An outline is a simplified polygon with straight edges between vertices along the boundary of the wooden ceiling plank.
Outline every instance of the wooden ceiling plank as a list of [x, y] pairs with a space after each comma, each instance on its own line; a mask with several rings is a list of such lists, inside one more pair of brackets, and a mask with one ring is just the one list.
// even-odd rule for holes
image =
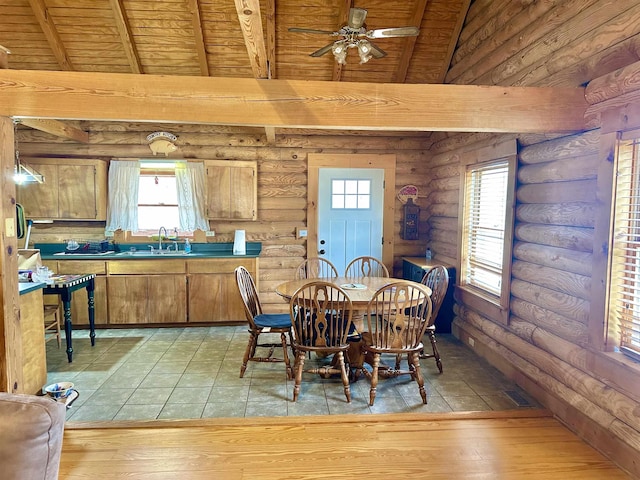
[[131, 33], [131, 29], [124, 9], [123, 0], [110, 0], [111, 9], [112, 9], [116, 26], [129, 63], [133, 73], [139, 74], [143, 73], [140, 60], [133, 37]]
[[277, 78], [276, 47], [276, 0], [266, 0], [266, 38], [267, 44], [266, 48], [267, 56], [268, 78], [273, 79]]
[[[404, 40], [404, 44], [397, 69], [394, 75], [394, 81], [397, 83], [405, 83], [409, 66], [412, 58], [415, 45], [417, 40], [417, 36], [412, 37], [406, 37]], [[407, 26], [414, 26], [420, 28], [424, 17], [427, 5], [429, 0], [418, 0], [415, 5], [412, 14], [412, 16]]]
[[190, 11], [193, 27], [195, 44], [201, 73], [204, 76], [210, 76], [210, 72], [208, 63], [203, 30], [202, 25], [202, 20], [200, 10], [200, 5], [199, 0], [187, 0], [187, 6]]
[[67, 53], [55, 26], [52, 21], [46, 6], [43, 0], [28, 0], [36, 18], [59, 65], [62, 70], [73, 71], [75, 69]]
[[79, 129], [60, 121], [51, 119], [27, 118], [21, 118], [19, 124], [57, 136], [74, 140], [78, 142], [88, 144], [89, 142], [89, 134]]
[[235, 0], [236, 8], [238, 15], [238, 19], [242, 30], [254, 77], [261, 79], [269, 78], [267, 56], [263, 32], [259, 0]]
[[437, 79], [437, 83], [444, 83], [446, 76], [451, 64], [460, 33], [463, 27], [469, 8], [471, 4], [471, 0], [464, 0], [462, 5], [460, 11], [456, 25], [451, 35], [448, 47], [448, 51], [444, 61], [440, 65], [440, 72]]
[[424, 84], [356, 83], [236, 78], [121, 74], [0, 69], [0, 116], [87, 120], [132, 121], [310, 128], [364, 130], [450, 131], [520, 133], [573, 132], [586, 129], [584, 115], [587, 107], [583, 88], [559, 88]]
[[[339, 28], [348, 23], [349, 13], [353, 5], [353, 0], [342, 0], [339, 5], [338, 21], [338, 25], [336, 29]], [[338, 63], [337, 61], [333, 61], [333, 67], [332, 80], [338, 82], [342, 80], [343, 65]]]

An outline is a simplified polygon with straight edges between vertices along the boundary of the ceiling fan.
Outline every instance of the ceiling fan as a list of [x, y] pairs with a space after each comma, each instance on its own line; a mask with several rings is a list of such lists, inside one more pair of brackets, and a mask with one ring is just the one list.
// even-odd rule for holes
[[367, 15], [367, 10], [362, 8], [350, 8], [348, 23], [337, 31], [329, 31], [294, 27], [287, 29], [292, 32], [325, 34], [340, 38], [309, 55], [313, 57], [319, 57], [331, 51], [339, 64], [346, 64], [346, 57], [348, 49], [357, 47], [360, 58], [360, 64], [366, 63], [372, 58], [383, 58], [387, 53], [368, 40], [385, 38], [417, 36], [419, 32], [418, 27], [402, 27], [367, 30], [364, 23]]

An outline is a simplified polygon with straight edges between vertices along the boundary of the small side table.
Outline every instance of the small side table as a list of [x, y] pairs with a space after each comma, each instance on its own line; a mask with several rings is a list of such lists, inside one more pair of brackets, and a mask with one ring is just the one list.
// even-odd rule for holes
[[95, 345], [94, 291], [95, 287], [95, 274], [79, 274], [77, 275], [53, 275], [53, 283], [48, 284], [43, 290], [43, 294], [55, 294], [59, 295], [63, 303], [64, 317], [64, 325], [66, 341], [68, 362], [72, 362], [73, 357], [72, 334], [71, 301], [73, 292], [83, 288], [87, 291], [91, 346]]

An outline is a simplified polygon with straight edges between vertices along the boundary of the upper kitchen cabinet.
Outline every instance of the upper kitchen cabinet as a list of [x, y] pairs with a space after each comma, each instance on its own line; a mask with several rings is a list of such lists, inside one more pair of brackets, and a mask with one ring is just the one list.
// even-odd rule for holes
[[18, 185], [17, 190], [18, 201], [23, 205], [27, 217], [31, 219], [92, 220], [106, 220], [107, 198], [107, 165], [104, 161], [88, 159], [40, 158], [36, 159], [22, 159], [22, 162], [31, 166], [44, 176], [45, 181], [41, 184], [33, 183]]
[[249, 161], [207, 160], [205, 164], [207, 180], [207, 218], [213, 220], [257, 220], [257, 162]]

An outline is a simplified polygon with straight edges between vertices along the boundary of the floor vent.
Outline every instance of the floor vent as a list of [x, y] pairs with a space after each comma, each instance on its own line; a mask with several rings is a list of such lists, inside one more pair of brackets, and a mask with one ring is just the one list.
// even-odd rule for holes
[[532, 406], [530, 402], [518, 392], [513, 390], [508, 390], [510, 391], [504, 391], [505, 394], [519, 407], [530, 407]]

